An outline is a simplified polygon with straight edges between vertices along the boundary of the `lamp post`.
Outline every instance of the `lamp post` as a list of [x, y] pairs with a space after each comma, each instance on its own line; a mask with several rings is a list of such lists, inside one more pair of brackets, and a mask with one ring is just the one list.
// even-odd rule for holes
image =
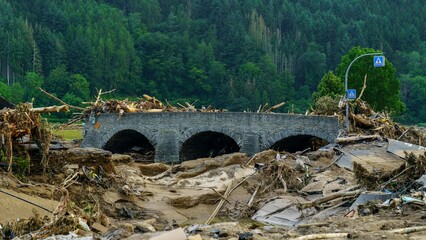
[[346, 108], [346, 125], [347, 133], [349, 133], [349, 111], [348, 94], [348, 85], [347, 87], [348, 75], [349, 71], [353, 63], [360, 58], [365, 56], [369, 56], [383, 54], [383, 52], [379, 52], [381, 53], [369, 53], [363, 54], [355, 58], [349, 65], [346, 71], [345, 76], [345, 90]]

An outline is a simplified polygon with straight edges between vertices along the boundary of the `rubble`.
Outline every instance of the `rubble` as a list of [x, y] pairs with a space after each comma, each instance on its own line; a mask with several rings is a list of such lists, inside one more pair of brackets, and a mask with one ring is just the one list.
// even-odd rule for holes
[[[407, 128], [392, 122], [388, 115], [374, 112], [361, 100], [351, 103], [351, 131], [357, 135], [341, 135], [337, 141], [316, 151], [305, 150], [296, 153], [280, 152], [269, 149], [251, 156], [241, 153], [235, 153], [171, 164], [140, 162], [125, 154], [114, 154], [101, 149], [84, 149], [73, 147], [58, 147], [47, 152], [49, 157], [48, 173], [43, 173], [41, 164], [23, 179], [18, 179], [7, 173], [0, 173], [0, 212], [0, 238], [33, 239], [222, 239], [316, 239], [321, 238], [398, 239], [422, 237], [425, 231], [426, 205], [425, 179], [426, 169], [426, 155], [423, 147], [424, 135], [413, 128]], [[182, 105], [180, 109], [165, 105], [153, 97], [146, 96], [138, 102], [122, 101], [102, 101], [100, 92], [97, 100], [84, 110], [86, 115], [114, 112], [121, 114], [136, 111], [196, 111], [192, 104]], [[323, 107], [323, 113], [330, 114], [332, 108]], [[20, 198], [11, 197], [1, 192], [12, 193]], [[13, 139], [12, 144], [17, 144], [17, 139]]]

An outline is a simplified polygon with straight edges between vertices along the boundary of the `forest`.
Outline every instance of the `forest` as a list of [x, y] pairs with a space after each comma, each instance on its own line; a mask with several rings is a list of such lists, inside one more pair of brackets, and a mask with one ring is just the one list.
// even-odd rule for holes
[[[146, 93], [171, 103], [188, 101], [199, 106], [211, 105], [217, 108], [225, 108], [231, 111], [256, 111], [260, 104], [286, 102], [280, 111], [303, 113], [312, 105], [321, 80], [332, 77], [342, 87], [344, 73], [350, 56], [355, 57], [355, 50], [383, 51], [392, 69], [392, 84], [385, 83], [383, 87], [393, 89], [392, 101], [376, 105], [379, 110], [390, 110], [402, 122], [408, 124], [426, 124], [426, 4], [421, 0], [317, 0], [133, 0], [0, 0], [0, 95], [13, 102], [32, 101], [37, 105], [55, 104], [38, 90], [40, 86], [70, 104], [77, 105], [94, 98], [98, 89], [108, 90], [116, 89], [110, 97], [135, 99]], [[388, 94], [379, 88], [370, 93], [370, 98], [380, 101]], [[350, 75], [352, 81], [361, 86], [365, 73], [359, 72], [360, 79]], [[369, 81], [381, 81], [373, 74], [368, 77], [367, 88], [374, 88], [375, 84], [368, 85]]]

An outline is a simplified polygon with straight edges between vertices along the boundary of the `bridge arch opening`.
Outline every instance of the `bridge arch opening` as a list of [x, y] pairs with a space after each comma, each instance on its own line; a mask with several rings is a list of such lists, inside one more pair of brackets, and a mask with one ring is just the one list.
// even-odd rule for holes
[[240, 151], [240, 146], [236, 143], [234, 139], [225, 134], [217, 132], [209, 131], [205, 131], [196, 134], [192, 136], [183, 143], [180, 150], [179, 155], [180, 161], [195, 160], [193, 159], [212, 157], [220, 156], [221, 155]]
[[284, 138], [274, 143], [270, 148], [271, 149], [278, 151], [284, 151], [292, 153], [294, 153], [298, 151], [302, 151], [309, 148], [313, 151], [317, 150], [323, 146], [327, 145], [328, 141], [325, 140], [311, 135], [294, 135], [296, 136], [292, 136]]
[[117, 153], [122, 154], [124, 153], [132, 155], [134, 157], [144, 161], [154, 161], [155, 153], [155, 148], [146, 137], [142, 134], [134, 130], [124, 130], [116, 133], [107, 141], [103, 148], [104, 149], [112, 152], [113, 153]]

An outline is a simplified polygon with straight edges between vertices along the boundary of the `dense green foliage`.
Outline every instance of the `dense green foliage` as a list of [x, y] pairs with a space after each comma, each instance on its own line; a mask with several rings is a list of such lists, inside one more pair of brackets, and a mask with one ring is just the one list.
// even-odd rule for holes
[[314, 92], [313, 96], [315, 102], [319, 97], [325, 96], [336, 97], [343, 96], [344, 94], [344, 82], [331, 71], [329, 71], [329, 72], [325, 74], [318, 85], [318, 91]]
[[[394, 66], [389, 60], [385, 62], [385, 67], [374, 67], [374, 56], [363, 56], [354, 62], [349, 71], [347, 81], [348, 89], [356, 89], [359, 94], [366, 80], [366, 87], [362, 97], [362, 99], [367, 101], [375, 110], [386, 110], [398, 114], [403, 110], [403, 104], [400, 99], [400, 82], [396, 77], [396, 71]], [[355, 47], [350, 50], [348, 54], [344, 55], [341, 62], [336, 69], [336, 73], [341, 79], [345, 79], [346, 72], [349, 65], [355, 58], [364, 54], [377, 52], [372, 49], [363, 49], [359, 47]]]
[[[426, 98], [420, 91], [425, 88], [426, 68], [426, 17], [426, 6], [422, 0], [388, 0], [382, 1], [362, 0], [320, 1], [298, 0], [76, 0], [0, 0], [0, 79], [0, 93], [14, 101], [28, 101], [35, 97], [35, 104], [46, 104], [50, 101], [40, 96], [35, 87], [41, 86], [60, 97], [76, 104], [93, 96], [97, 89], [117, 89], [115, 97], [136, 97], [146, 93], [171, 102], [185, 99], [191, 101], [198, 100], [197, 104], [209, 104], [234, 110], [257, 109], [259, 104], [286, 101], [284, 111], [291, 109], [293, 104], [296, 111], [304, 112], [312, 101], [312, 93], [318, 89], [318, 83], [329, 70], [336, 69], [336, 75], [342, 79], [339, 63], [344, 64], [348, 60], [342, 57], [354, 46], [383, 50], [395, 66], [396, 74], [402, 81], [402, 95], [408, 109], [402, 116], [408, 123], [425, 122], [426, 109], [420, 105]], [[400, 109], [396, 99], [377, 103], [376, 108]], [[365, 95], [375, 99], [372, 83]], [[364, 76], [364, 71], [355, 67], [351, 73]], [[357, 89], [363, 78], [358, 81], [354, 79], [351, 83]], [[368, 81], [380, 81], [374, 78], [370, 68]], [[415, 89], [420, 92], [416, 95], [411, 89]], [[400, 86], [388, 86], [396, 90]], [[377, 97], [384, 101], [382, 94]]]

